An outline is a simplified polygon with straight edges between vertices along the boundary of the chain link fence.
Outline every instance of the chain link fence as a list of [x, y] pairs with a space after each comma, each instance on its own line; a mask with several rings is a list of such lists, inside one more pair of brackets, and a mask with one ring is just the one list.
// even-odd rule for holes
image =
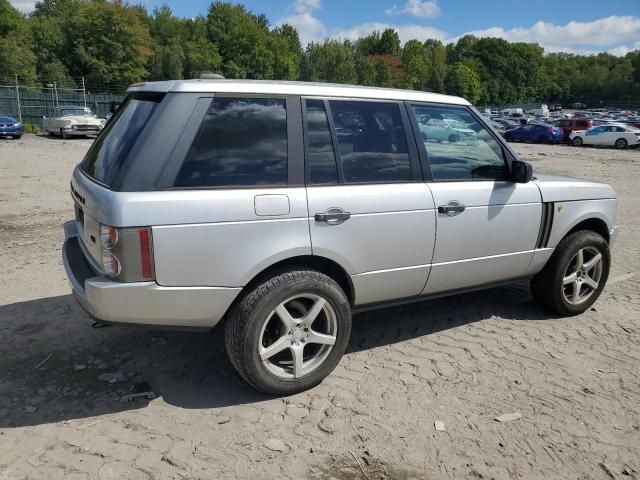
[[113, 102], [121, 102], [125, 92], [120, 93], [110, 86], [87, 86], [82, 77], [59, 84], [54, 81], [39, 80], [28, 82], [23, 82], [17, 77], [0, 78], [0, 113], [8, 114], [26, 124], [42, 126], [42, 116], [51, 116], [55, 107], [68, 105], [89, 107], [98, 117], [105, 117], [110, 113]]

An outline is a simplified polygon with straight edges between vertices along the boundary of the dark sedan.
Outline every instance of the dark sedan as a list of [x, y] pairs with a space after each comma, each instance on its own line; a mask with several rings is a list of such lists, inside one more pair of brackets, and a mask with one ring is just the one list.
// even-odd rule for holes
[[23, 124], [16, 119], [8, 115], [9, 114], [0, 113], [0, 137], [11, 137], [17, 139], [21, 138], [23, 131]]
[[527, 125], [507, 131], [504, 135], [504, 137], [508, 142], [517, 141], [539, 143], [555, 143], [563, 141], [564, 137], [564, 133], [562, 129], [548, 124], [538, 123], [534, 123]]

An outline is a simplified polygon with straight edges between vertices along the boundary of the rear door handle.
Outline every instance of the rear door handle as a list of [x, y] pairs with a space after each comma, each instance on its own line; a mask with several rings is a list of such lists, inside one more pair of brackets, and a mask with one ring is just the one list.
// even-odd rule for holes
[[466, 207], [458, 201], [450, 201], [447, 205], [439, 206], [438, 209], [438, 213], [447, 215], [448, 216], [455, 216], [465, 211]]
[[324, 222], [330, 225], [338, 225], [348, 220], [351, 216], [350, 212], [345, 212], [342, 208], [336, 207], [331, 207], [323, 213], [316, 213], [314, 216], [316, 222]]

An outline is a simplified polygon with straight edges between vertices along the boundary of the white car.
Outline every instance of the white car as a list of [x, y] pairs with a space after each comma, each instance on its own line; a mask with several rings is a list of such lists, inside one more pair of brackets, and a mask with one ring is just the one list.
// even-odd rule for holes
[[424, 117], [419, 120], [419, 128], [424, 141], [433, 141], [454, 143], [461, 140], [474, 140], [476, 136], [476, 132], [468, 128], [466, 124], [451, 118], [428, 118]]
[[614, 146], [619, 149], [631, 147], [638, 147], [640, 144], [640, 129], [622, 124], [608, 124], [598, 126], [585, 131], [572, 131], [569, 138], [572, 145], [577, 146], [587, 145], [610, 146]]
[[60, 106], [55, 108], [53, 116], [49, 117], [44, 116], [42, 122], [42, 126], [45, 133], [61, 136], [63, 138], [67, 138], [71, 136], [76, 136], [97, 135], [102, 129], [106, 121], [97, 117], [89, 108], [80, 106]]

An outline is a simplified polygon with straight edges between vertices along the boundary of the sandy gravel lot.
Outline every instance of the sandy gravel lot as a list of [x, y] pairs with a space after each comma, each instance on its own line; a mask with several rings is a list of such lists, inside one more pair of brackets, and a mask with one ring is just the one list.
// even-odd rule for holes
[[[619, 194], [618, 221], [624, 226], [615, 249], [610, 283], [592, 310], [577, 318], [553, 318], [532, 301], [526, 283], [355, 316], [349, 351], [331, 377], [314, 390], [288, 398], [270, 398], [255, 393], [237, 377], [226, 358], [220, 330], [212, 335], [114, 327], [98, 330], [71, 297], [61, 263], [62, 223], [73, 215], [68, 189], [70, 173], [91, 143], [87, 140], [58, 140], [26, 135], [19, 142], [0, 139], [0, 479], [212, 479], [216, 478], [405, 479], [615, 479], [640, 478], [640, 152], [516, 144], [517, 150], [539, 170], [611, 182]], [[101, 373], [121, 371], [146, 381], [159, 396], [154, 400], [118, 401], [130, 384], [107, 384], [97, 379]], [[494, 422], [496, 415], [520, 411], [522, 419], [509, 423]], [[272, 438], [285, 445], [277, 452], [264, 446]], [[444, 422], [444, 432], [434, 431], [435, 420]]]

